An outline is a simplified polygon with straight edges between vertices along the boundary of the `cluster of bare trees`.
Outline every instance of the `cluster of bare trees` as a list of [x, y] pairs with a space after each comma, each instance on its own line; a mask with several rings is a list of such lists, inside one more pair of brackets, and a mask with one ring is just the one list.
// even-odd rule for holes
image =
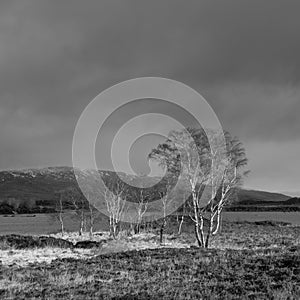
[[66, 206], [70, 212], [69, 217], [76, 220], [78, 223], [78, 232], [79, 236], [82, 236], [83, 232], [89, 231], [91, 238], [93, 235], [95, 220], [99, 217], [99, 213], [97, 209], [79, 192], [77, 188], [68, 188], [57, 192], [56, 211], [57, 212], [54, 217], [57, 219], [60, 225], [60, 229], [63, 236], [65, 233], [65, 222], [66, 216], [65, 212]]
[[107, 209], [107, 211], [109, 215], [109, 222], [110, 234], [113, 238], [117, 237], [120, 231], [120, 230], [122, 215], [124, 211], [126, 200], [126, 195], [123, 186], [120, 182], [116, 182], [115, 186], [111, 186], [111, 190], [109, 187], [105, 187], [104, 190], [104, 197]]
[[[209, 247], [209, 243], [212, 237], [217, 234], [220, 228], [221, 216], [224, 206], [232, 200], [232, 195], [242, 182], [242, 178], [247, 172], [243, 172], [243, 167], [248, 163], [242, 143], [227, 132], [222, 133], [200, 129], [189, 128], [185, 130], [170, 132], [167, 140], [151, 151], [149, 158], [158, 161], [161, 166], [166, 169], [166, 177], [161, 187], [154, 190], [147, 188], [132, 188], [125, 183], [117, 176], [109, 179], [101, 190], [95, 185], [96, 192], [90, 187], [91, 195], [95, 198], [100, 197], [106, 209], [109, 220], [109, 229], [112, 237], [116, 239], [123, 225], [123, 214], [128, 212], [127, 200], [135, 202], [133, 206], [136, 211], [132, 214], [132, 218], [129, 227], [131, 234], [138, 234], [146, 220], [149, 203], [157, 198], [161, 201], [162, 216], [159, 229], [161, 244], [168, 221], [168, 213], [175, 197], [183, 197], [180, 215], [177, 212], [178, 234], [180, 234], [186, 216], [194, 222], [195, 237], [199, 247]], [[90, 235], [92, 235], [97, 211], [93, 206], [91, 199], [85, 199], [77, 190], [69, 189], [59, 194], [58, 209], [58, 218], [63, 233], [64, 231], [63, 201], [67, 199], [73, 208], [76, 217], [79, 221], [79, 236], [83, 233], [85, 225], [88, 219]], [[184, 191], [181, 195], [172, 193], [174, 181], [180, 175], [184, 183]], [[148, 226], [153, 223], [148, 221]]]
[[217, 233], [220, 227], [221, 214], [224, 207], [229, 201], [233, 192], [242, 183], [242, 177], [248, 172], [243, 172], [242, 169], [247, 163], [245, 151], [241, 143], [238, 139], [233, 137], [227, 132], [224, 133], [209, 131], [207, 137], [206, 130], [190, 128], [189, 129], [180, 131], [171, 131], [166, 142], [160, 145], [149, 154], [150, 158], [157, 160], [161, 166], [174, 174], [180, 173], [184, 178], [188, 188], [191, 193], [192, 203], [189, 213], [190, 218], [194, 221], [195, 227], [195, 235], [199, 247], [208, 247], [211, 237]]

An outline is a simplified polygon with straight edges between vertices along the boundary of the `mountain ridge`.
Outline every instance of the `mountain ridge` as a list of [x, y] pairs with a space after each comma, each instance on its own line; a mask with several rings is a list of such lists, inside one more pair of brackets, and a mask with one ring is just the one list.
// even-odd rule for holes
[[[59, 191], [62, 191], [71, 187], [77, 187], [77, 182], [75, 176], [73, 167], [63, 166], [52, 166], [54, 167], [32, 168], [17, 170], [8, 170], [0, 171], [0, 203], [8, 199], [20, 199], [23, 201], [29, 200], [44, 201], [52, 201], [57, 199]], [[239, 189], [237, 192], [237, 198], [233, 205], [288, 205], [296, 205], [300, 204], [300, 198], [287, 196], [281, 193], [277, 193], [250, 189]], [[148, 177], [139, 178], [139, 177], [122, 172], [117, 172], [118, 176], [121, 178], [127, 178], [127, 181], [141, 182], [141, 180], [147, 180], [151, 182], [157, 181], [157, 179]], [[100, 170], [99, 173], [108, 176], [116, 175], [116, 172], [107, 170]], [[294, 199], [287, 202], [290, 199]]]

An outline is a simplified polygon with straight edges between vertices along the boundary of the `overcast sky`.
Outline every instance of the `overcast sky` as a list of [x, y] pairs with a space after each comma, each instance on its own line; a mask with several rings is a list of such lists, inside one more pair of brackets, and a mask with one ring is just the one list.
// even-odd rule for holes
[[245, 187], [274, 191], [282, 191], [300, 195], [300, 122], [299, 118], [300, 108], [300, 1], [278, 0], [166, 1], [107, 1], [53, 1], [5, 0], [0, 2], [0, 169], [10, 169], [56, 165], [71, 165], [72, 139], [77, 120], [88, 103], [101, 91], [121, 81], [142, 76], [157, 76], [170, 78], [183, 82], [201, 93], [214, 109], [224, 128], [240, 138], [246, 147], [251, 174], [245, 183]]

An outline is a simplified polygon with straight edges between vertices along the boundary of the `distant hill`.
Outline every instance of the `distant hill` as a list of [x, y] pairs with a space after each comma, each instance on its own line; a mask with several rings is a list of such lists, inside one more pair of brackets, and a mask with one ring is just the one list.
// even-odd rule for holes
[[263, 191], [253, 190], [240, 189], [237, 193], [238, 200], [238, 204], [243, 205], [253, 205], [257, 204], [260, 205], [265, 204], [269, 204], [272, 202], [281, 202], [286, 201], [292, 197], [279, 193], [276, 193]]
[[[74, 188], [78, 186], [75, 177], [74, 171], [72, 167], [47, 167], [49, 168], [35, 169], [30, 169], [14, 171], [4, 171], [0, 172], [0, 203], [8, 199], [19, 199], [23, 201], [32, 201], [41, 203], [46, 202], [50, 203], [58, 198], [58, 192], [70, 188]], [[300, 205], [299, 198], [292, 198], [284, 194], [253, 190], [239, 189], [236, 194], [236, 199], [233, 205], [244, 206], [279, 205]], [[122, 173], [117, 174], [122, 178], [126, 177], [128, 183], [129, 181], [143, 185], [146, 181], [148, 187], [151, 182], [157, 182], [157, 179], [145, 176], [146, 177], [139, 177]], [[111, 171], [101, 171], [99, 172], [112, 180], [116, 179], [116, 173]]]
[[230, 206], [226, 207], [227, 210], [234, 211], [300, 211], [300, 198], [294, 197], [292, 198], [288, 196], [281, 193], [274, 193], [262, 191], [251, 190], [239, 189], [236, 194], [236, 198]]
[[296, 197], [292, 197], [294, 198], [291, 198], [285, 201], [285, 204], [288, 205], [300, 205], [300, 198]]
[[76, 183], [73, 169], [69, 167], [48, 167], [50, 168], [36, 169], [30, 169], [14, 171], [4, 171], [0, 172], [0, 200], [3, 199], [12, 198], [26, 200], [32, 199], [41, 201], [52, 200], [57, 197], [56, 192], [74, 185]]

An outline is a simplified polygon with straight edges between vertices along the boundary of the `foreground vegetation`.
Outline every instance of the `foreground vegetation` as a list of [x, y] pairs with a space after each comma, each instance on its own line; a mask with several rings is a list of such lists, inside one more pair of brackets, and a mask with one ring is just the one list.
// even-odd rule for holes
[[[172, 235], [170, 231], [165, 237], [164, 244], [160, 244], [158, 235], [147, 233], [130, 237], [122, 236], [117, 240], [107, 238], [100, 248], [101, 237], [94, 237], [95, 244], [92, 248], [89, 256], [84, 255], [76, 259], [71, 256], [47, 261], [41, 261], [22, 265], [14, 264], [8, 265], [3, 262], [0, 268], [0, 299], [57, 299], [61, 298], [68, 299], [299, 299], [300, 295], [300, 228], [272, 222], [260, 222], [252, 223], [243, 222], [239, 223], [224, 223], [220, 233], [213, 242], [210, 249], [199, 249], [193, 245], [194, 236], [187, 225], [180, 236]], [[26, 238], [13, 243], [13, 239], [2, 238], [2, 247], [6, 247], [4, 251], [10, 251], [12, 255], [18, 251], [27, 251], [34, 255], [38, 248], [45, 252], [50, 247], [60, 247], [62, 253], [78, 251], [78, 243], [69, 233], [69, 241], [41, 238], [28, 238], [29, 244], [25, 243]], [[140, 250], [130, 250], [135, 248]]]
[[101, 299], [204, 299], [299, 299], [300, 295], [299, 281], [300, 277], [300, 271], [299, 246], [284, 250], [261, 250], [256, 252], [251, 250], [231, 250], [167, 249], [169, 248], [126, 252], [113, 254], [103, 255], [87, 260], [64, 259], [55, 261], [50, 264], [37, 264], [24, 268], [1, 268], [0, 294], [1, 298], [26, 299], [44, 297], [48, 299], [66, 298], [71, 299], [86, 299], [90, 298]]

